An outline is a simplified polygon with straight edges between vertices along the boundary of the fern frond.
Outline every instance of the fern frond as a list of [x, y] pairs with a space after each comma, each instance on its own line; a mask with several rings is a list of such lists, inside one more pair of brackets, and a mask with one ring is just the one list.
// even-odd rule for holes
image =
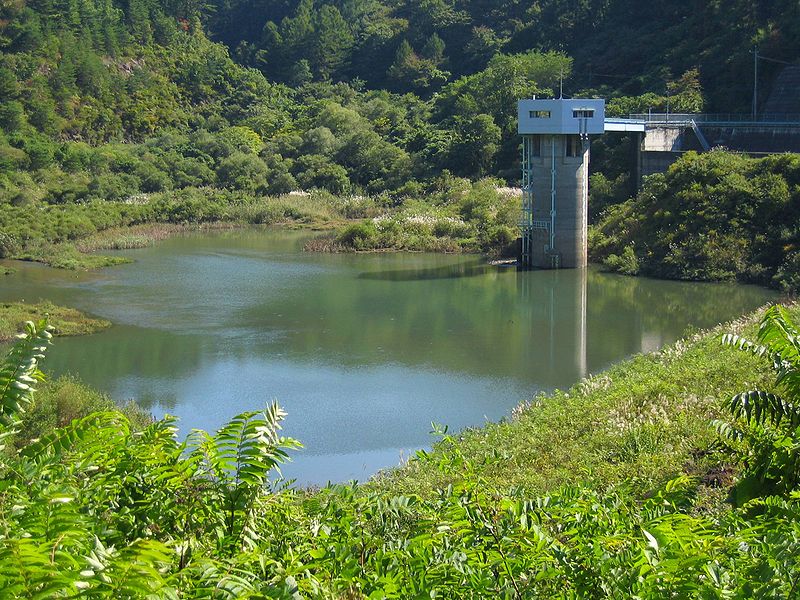
[[91, 462], [94, 458], [103, 457], [114, 442], [129, 435], [129, 423], [125, 416], [115, 411], [93, 413], [83, 418], [74, 420], [64, 427], [56, 429], [20, 450], [20, 457], [37, 464], [56, 461], [67, 453], [81, 453], [80, 462]]
[[138, 540], [121, 549], [105, 548], [98, 540], [94, 550], [89, 557], [89, 563], [96, 575], [88, 581], [93, 592], [112, 598], [178, 598], [177, 590], [172, 586], [164, 575], [165, 568], [173, 563], [173, 554], [167, 546], [155, 540]]
[[242, 483], [257, 486], [265, 485], [270, 471], [279, 469], [279, 464], [288, 460], [287, 450], [300, 447], [300, 443], [293, 439], [279, 436], [280, 424], [285, 414], [275, 402], [262, 412], [245, 412], [234, 417], [213, 436], [201, 431], [193, 431], [187, 443], [193, 449], [192, 454], [201, 460], [204, 470], [215, 480], [235, 485]]
[[766, 346], [779, 355], [783, 361], [797, 365], [800, 360], [800, 335], [789, 312], [782, 305], [774, 305], [767, 310], [760, 324], [757, 338], [759, 343]]
[[12, 428], [18, 423], [21, 413], [25, 412], [31, 403], [35, 384], [44, 378], [38, 367], [39, 362], [43, 357], [52, 337], [47, 321], [43, 320], [35, 324], [29, 321], [25, 324], [26, 332], [18, 337], [18, 341], [14, 344], [0, 367], [0, 432]]
[[759, 356], [770, 355], [770, 350], [765, 345], [759, 344], [736, 334], [727, 333], [722, 336], [721, 340], [723, 345], [728, 346]]
[[713, 420], [711, 423], [717, 434], [721, 437], [732, 442], [740, 442], [744, 439], [744, 434], [741, 430], [726, 422], [721, 420]]
[[6, 539], [0, 546], [0, 587], [3, 597], [14, 598], [39, 598], [72, 597], [79, 589], [75, 586], [79, 570], [73, 565], [64, 564], [64, 559], [71, 559], [66, 553], [53, 553], [52, 543], [25, 537], [18, 539]]
[[797, 405], [787, 401], [776, 395], [765, 391], [753, 390], [735, 395], [731, 400], [729, 406], [730, 412], [737, 417], [744, 418], [747, 422], [762, 425], [767, 422], [775, 425], [786, 422], [795, 427], [800, 425], [800, 410]]
[[148, 444], [162, 448], [170, 448], [174, 450], [178, 449], [177, 435], [178, 429], [177, 424], [177, 417], [168, 414], [150, 424], [142, 430], [133, 434], [141, 443]]
[[258, 591], [251, 581], [259, 579], [256, 574], [240, 570], [235, 570], [228, 565], [209, 559], [203, 559], [196, 564], [193, 570], [192, 577], [197, 597], [211, 597], [234, 600], [242, 598], [252, 598]]

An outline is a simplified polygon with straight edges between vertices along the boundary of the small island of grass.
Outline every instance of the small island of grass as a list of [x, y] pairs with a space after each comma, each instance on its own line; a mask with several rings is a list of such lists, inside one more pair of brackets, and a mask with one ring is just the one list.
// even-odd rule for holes
[[45, 301], [37, 303], [13, 302], [0, 303], [0, 342], [9, 341], [23, 329], [23, 324], [27, 321], [37, 321], [47, 316], [50, 324], [54, 327], [53, 334], [59, 336], [70, 336], [91, 334], [107, 328], [111, 325], [110, 321], [90, 317], [75, 309], [56, 305], [50, 302]]

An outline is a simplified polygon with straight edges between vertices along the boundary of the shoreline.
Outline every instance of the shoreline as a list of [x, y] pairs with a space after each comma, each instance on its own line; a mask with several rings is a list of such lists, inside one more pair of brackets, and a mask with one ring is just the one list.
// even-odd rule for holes
[[21, 332], [25, 322], [30, 321], [36, 322], [47, 317], [49, 325], [54, 326], [53, 335], [59, 337], [90, 335], [105, 330], [113, 325], [110, 321], [93, 317], [79, 310], [55, 304], [49, 301], [42, 301], [34, 303], [29, 303], [24, 302], [0, 302], [0, 344], [11, 342]]
[[[766, 361], [721, 345], [721, 336], [731, 331], [754, 339], [759, 319], [765, 310], [763, 306], [730, 321], [690, 335], [653, 352], [636, 354], [580, 381], [566, 389], [540, 394], [518, 405], [505, 419], [462, 430], [434, 443], [432, 449], [401, 466], [380, 471], [363, 485], [375, 492], [427, 495], [454, 482], [453, 473], [443, 472], [438, 465], [454, 456], [476, 466], [487, 488], [499, 493], [515, 487], [537, 494], [551, 493], [566, 485], [583, 484], [602, 488], [627, 483], [643, 491], [676, 476], [688, 475], [696, 478], [699, 491], [716, 507], [726, 482], [719, 479], [719, 462], [712, 448], [717, 437], [711, 421], [724, 414], [724, 403], [743, 389], [774, 389], [774, 375]], [[782, 302], [794, 315], [800, 314], [799, 302]], [[732, 477], [737, 471], [732, 467], [726, 476]]]
[[[3, 260], [39, 263], [55, 269], [89, 271], [135, 262], [129, 257], [102, 255], [103, 250], [132, 250], [146, 248], [177, 235], [194, 232], [234, 230], [239, 229], [274, 227], [292, 230], [307, 229], [313, 231], [322, 231], [316, 226], [287, 222], [268, 224], [254, 224], [237, 221], [220, 220], [201, 223], [170, 223], [156, 222], [109, 228], [73, 242], [53, 244], [28, 250], [19, 254], [7, 257]], [[15, 272], [15, 268], [0, 266], [0, 275], [10, 275]]]
[[[145, 223], [106, 229], [70, 243], [60, 243], [29, 250], [18, 255], [8, 257], [3, 260], [39, 263], [54, 269], [91, 271], [133, 262], [131, 258], [101, 254], [105, 250], [133, 250], [145, 248], [175, 236], [188, 233], [231, 230], [275, 228], [284, 230], [317, 232], [323, 234], [310, 240], [303, 247], [303, 252], [324, 253], [422, 253], [483, 255], [487, 260], [487, 264], [507, 265], [516, 262], [515, 259], [496, 259], [476, 249], [466, 248], [409, 248], [387, 247], [360, 249], [339, 244], [333, 237], [324, 233], [360, 223], [362, 219], [348, 219], [343, 221], [333, 220], [321, 223], [307, 223], [291, 220], [273, 223], [251, 223], [235, 220], [223, 220], [198, 223], [168, 223], [163, 222]], [[12, 275], [16, 270], [12, 267], [0, 266], [0, 275]]]

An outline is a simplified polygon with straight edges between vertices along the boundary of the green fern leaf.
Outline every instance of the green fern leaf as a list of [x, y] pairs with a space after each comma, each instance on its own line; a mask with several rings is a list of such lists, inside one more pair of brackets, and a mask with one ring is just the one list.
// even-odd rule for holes
[[29, 322], [25, 323], [26, 332], [18, 336], [18, 340], [8, 353], [0, 369], [0, 432], [11, 429], [18, 423], [20, 416], [32, 402], [32, 396], [37, 382], [42, 380], [43, 376], [38, 367], [39, 361], [43, 358], [52, 335], [45, 319], [36, 324]]

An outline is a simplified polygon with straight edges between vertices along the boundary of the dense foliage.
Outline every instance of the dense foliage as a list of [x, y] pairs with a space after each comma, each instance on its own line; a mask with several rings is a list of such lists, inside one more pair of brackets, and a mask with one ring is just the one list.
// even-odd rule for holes
[[[405, 216], [421, 215], [425, 219], [451, 218], [430, 230], [388, 239], [378, 246], [413, 249], [500, 250], [514, 237], [515, 213], [497, 194], [479, 192], [490, 211], [479, 214], [467, 206], [477, 197], [459, 198], [471, 187], [460, 178], [478, 179], [516, 161], [515, 98], [552, 88], [561, 73], [569, 72], [571, 60], [555, 52], [495, 55], [482, 70], [445, 88], [436, 100], [363, 89], [358, 83], [306, 82], [297, 88], [269, 82], [260, 71], [235, 64], [222, 45], [209, 42], [198, 19], [203, 6], [132, 2], [122, 6], [100, 3], [4, 3], [0, 13], [0, 256], [37, 260], [68, 268], [96, 267], [122, 260], [80, 255], [76, 250], [103, 247], [85, 239], [108, 229], [154, 223], [205, 223], [223, 220], [256, 224], [292, 220], [331, 226], [345, 219], [372, 217], [392, 209], [388, 220], [407, 230]], [[301, 198], [284, 196], [294, 190], [321, 190], [343, 197], [338, 201], [323, 193]]]
[[[155, 222], [208, 222], [232, 217], [244, 223], [280, 222], [284, 200], [266, 201], [294, 190], [323, 190], [339, 196], [366, 196], [386, 219], [354, 225], [318, 247], [502, 251], [514, 236], [512, 213], [497, 198], [488, 203], [501, 208], [467, 214], [460, 200], [443, 209], [436, 195], [455, 198], [463, 189], [460, 176], [474, 180], [491, 175], [516, 183], [518, 170], [515, 102], [517, 98], [553, 94], [564, 79], [569, 93], [606, 95], [610, 114], [663, 109], [669, 104], [673, 111], [738, 110], [748, 101], [749, 48], [754, 43], [773, 58], [793, 60], [798, 51], [800, 16], [792, 2], [664, 3], [649, 5], [624, 0], [571, 4], [553, 0], [531, 3], [434, 2], [361, 0], [343, 2], [211, 2], [31, 0], [0, 5], [0, 256], [42, 260], [61, 267], [108, 265], [109, 259], [81, 257], [70, 244], [107, 228]], [[604, 139], [593, 145], [592, 216], [629, 196], [627, 144]], [[638, 252], [623, 246], [598, 253], [624, 257], [611, 262], [623, 271], [636, 271]], [[766, 282], [785, 259], [779, 251], [757, 263], [765, 268], [747, 278]], [[720, 277], [732, 269], [691, 266], [699, 277]], [[769, 62], [760, 70], [767, 90], [778, 63]], [[332, 220], [378, 216], [334, 212]], [[794, 277], [789, 260], [780, 281]], [[330, 215], [327, 205], [309, 212]], [[42, 219], [25, 217], [33, 207]], [[656, 272], [644, 258], [643, 272]]]
[[733, 279], [783, 287], [792, 290], [798, 289], [800, 198], [800, 156], [789, 154], [756, 159], [719, 151], [703, 154], [687, 153], [664, 174], [651, 175], [635, 198], [607, 209], [591, 233], [590, 252], [595, 259], [604, 260], [610, 268], [628, 274], [638, 273], [676, 279], [717, 280]]
[[[561, 50], [574, 57], [580, 67], [566, 84], [569, 94], [592, 88], [606, 95], [624, 94], [631, 105], [642, 94], [666, 96], [668, 83], [695, 68], [716, 112], [747, 111], [752, 69], [750, 51], [755, 43], [770, 57], [792, 61], [800, 50], [800, 16], [796, 2], [705, 1], [688, 3], [680, 0], [646, 3], [630, 0], [589, 0], [582, 2], [540, 0], [533, 2], [463, 0], [459, 1], [379, 0], [350, 0], [345, 2], [214, 0], [205, 19], [211, 32], [231, 48], [239, 60], [262, 70], [269, 78], [295, 84], [314, 79], [359, 80], [374, 88], [386, 88], [428, 95], [483, 70], [498, 53], [512, 54], [534, 50]], [[764, 65], [767, 82], [777, 64]], [[649, 107], [640, 101], [633, 112]]]
[[[561, 73], [570, 71], [570, 59], [555, 53], [497, 55], [474, 76], [451, 85], [436, 102], [382, 91], [362, 91], [358, 84], [312, 83], [295, 88], [269, 82], [259, 71], [237, 65], [223, 46], [208, 41], [197, 18], [198, 7], [132, 1], [121, 7], [99, 2], [60, 5], [6, 3], [0, 11], [0, 202], [20, 205], [40, 200], [51, 203], [80, 202], [92, 199], [117, 200], [145, 193], [209, 185], [258, 195], [282, 193], [298, 188], [324, 188], [334, 193], [407, 189], [417, 191], [412, 182], [447, 169], [457, 175], [480, 176], [493, 170], [495, 157], [502, 148], [515, 158], [517, 145], [511, 142], [515, 98], [552, 88]], [[71, 16], [67, 19], [58, 18], [62, 10]]]
[[717, 427], [721, 434], [730, 441], [728, 449], [734, 453], [744, 465], [743, 475], [732, 489], [731, 500], [740, 506], [755, 498], [771, 495], [788, 495], [800, 486], [800, 407], [797, 402], [800, 391], [800, 333], [789, 312], [781, 306], [772, 306], [765, 314], [755, 343], [734, 334], [724, 335], [723, 342], [771, 361], [777, 376], [776, 384], [782, 393], [778, 394], [762, 390], [752, 390], [736, 394], [730, 401], [730, 413], [744, 421], [745, 427], [719, 421]]
[[[483, 466], [462, 453], [459, 441], [446, 434], [437, 454], [417, 457], [453, 480], [450, 486], [425, 495], [388, 495], [352, 486], [334, 486], [312, 493], [285, 488], [270, 475], [297, 442], [278, 436], [281, 411], [275, 406], [237, 416], [214, 435], [195, 430], [183, 444], [176, 441], [174, 419], [168, 418], [137, 429], [121, 412], [91, 412], [2, 454], [0, 585], [14, 597], [114, 597], [327, 598], [494, 597], [791, 597], [800, 582], [797, 475], [797, 460], [782, 461], [784, 486], [775, 489], [770, 457], [789, 449], [781, 440], [797, 436], [797, 411], [792, 403], [797, 370], [798, 332], [788, 312], [772, 308], [762, 325], [756, 345], [736, 337], [725, 340], [760, 356], [768, 356], [776, 366], [785, 394], [779, 404], [773, 394], [750, 392], [733, 400], [735, 422], [721, 429], [748, 463], [742, 485], [762, 469], [761, 488], [748, 487], [750, 499], [737, 509], [703, 507], [697, 504], [697, 485], [690, 477], [678, 477], [642, 497], [624, 485], [601, 491], [587, 487], [565, 487], [546, 496], [532, 497], [520, 488], [495, 493], [482, 479]], [[0, 411], [2, 434], [7, 440], [35, 404], [34, 388], [43, 377], [37, 368], [51, 338], [44, 323], [29, 326], [0, 368]]]

